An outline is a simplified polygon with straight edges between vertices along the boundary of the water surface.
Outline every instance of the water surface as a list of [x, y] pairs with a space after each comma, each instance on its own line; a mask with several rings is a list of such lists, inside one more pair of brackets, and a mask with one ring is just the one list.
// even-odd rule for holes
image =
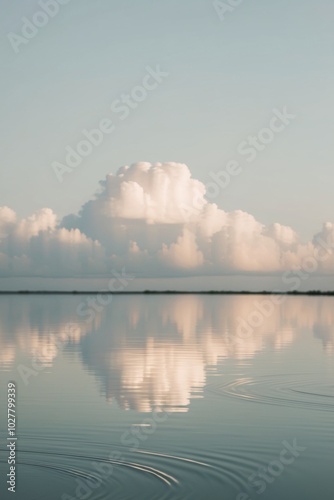
[[8, 381], [16, 381], [18, 406], [17, 500], [124, 499], [253, 500], [259, 498], [271, 500], [328, 500], [333, 498], [334, 408], [333, 356], [334, 350], [334, 297], [282, 297], [280, 303], [267, 296], [145, 295], [103, 297], [108, 304], [101, 306], [95, 296], [0, 296], [1, 447], [0, 454], [1, 499], [14, 497], [6, 492], [7, 456], [6, 401]]

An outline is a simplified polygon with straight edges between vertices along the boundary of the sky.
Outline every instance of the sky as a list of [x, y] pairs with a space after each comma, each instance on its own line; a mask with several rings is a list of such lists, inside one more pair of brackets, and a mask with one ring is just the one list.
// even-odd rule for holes
[[[1, 118], [0, 204], [2, 208], [0, 223], [0, 275], [6, 279], [23, 276], [29, 279], [96, 276], [124, 266], [142, 278], [213, 276], [246, 273], [283, 273], [315, 253], [314, 236], [330, 237], [334, 220], [332, 188], [333, 176], [333, 26], [334, 3], [329, 0], [298, 0], [292, 1], [244, 0], [234, 7], [210, 0], [156, 1], [59, 0], [17, 1], [1, 0], [3, 13], [0, 23], [2, 75], [0, 84]], [[317, 266], [315, 273], [329, 274], [332, 270], [331, 258]], [[132, 265], [134, 250], [147, 260]], [[130, 181], [119, 180], [124, 165]], [[62, 252], [73, 255], [65, 264]], [[99, 212], [104, 202], [110, 213]]]

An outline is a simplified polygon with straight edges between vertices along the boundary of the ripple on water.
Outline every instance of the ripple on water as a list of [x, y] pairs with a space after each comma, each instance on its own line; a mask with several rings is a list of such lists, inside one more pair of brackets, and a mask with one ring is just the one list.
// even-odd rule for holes
[[296, 378], [296, 374], [286, 374], [268, 377], [263, 376], [256, 379], [248, 378], [240, 378], [221, 384], [217, 383], [208, 385], [207, 390], [215, 394], [236, 398], [255, 403], [293, 407], [308, 409], [312, 410], [334, 412], [334, 386], [331, 384], [322, 384], [313, 380], [302, 378]]
[[[75, 498], [78, 483], [87, 485], [91, 492], [89, 496], [89, 500], [97, 500], [110, 498], [111, 491], [113, 499], [142, 498], [156, 500], [172, 500], [191, 498], [203, 498], [205, 490], [209, 488], [212, 493], [212, 498], [218, 498], [218, 492], [225, 493], [228, 499], [246, 486], [243, 479], [247, 474], [241, 474], [241, 470], [250, 471], [253, 463], [240, 456], [232, 456], [228, 454], [201, 453], [182, 456], [178, 454], [161, 453], [157, 451], [140, 450], [132, 451], [125, 450], [119, 451], [119, 459], [106, 459], [98, 455], [62, 453], [26, 449], [20, 451], [18, 463], [22, 472], [26, 470], [29, 475], [29, 469], [39, 470], [45, 475], [46, 470], [52, 474], [52, 482], [64, 485], [64, 493], [70, 498]], [[105, 476], [102, 485], [98, 474], [92, 464], [101, 464], [113, 467], [112, 473]], [[74, 481], [67, 481], [70, 477]]]

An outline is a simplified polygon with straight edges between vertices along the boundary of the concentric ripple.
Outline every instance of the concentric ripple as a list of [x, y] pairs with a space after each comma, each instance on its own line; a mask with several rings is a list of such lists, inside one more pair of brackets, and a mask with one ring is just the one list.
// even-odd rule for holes
[[296, 374], [286, 374], [268, 377], [260, 377], [256, 379], [248, 378], [241, 378], [221, 384], [216, 383], [208, 386], [207, 390], [215, 394], [242, 399], [242, 400], [257, 403], [309, 409], [313, 410], [334, 412], [334, 385], [317, 383], [313, 380], [307, 380], [304, 378], [296, 379]]
[[[119, 452], [121, 459], [107, 459], [102, 457], [100, 453], [95, 455], [81, 454], [83, 450], [78, 453], [59, 453], [55, 451], [21, 449], [18, 462], [21, 475], [31, 475], [30, 470], [40, 471], [44, 476], [48, 472], [52, 473], [54, 488], [60, 488], [66, 498], [75, 498], [78, 485], [90, 492], [87, 497], [91, 500], [102, 500], [112, 498], [116, 500], [120, 499], [135, 498], [134, 493], [140, 491], [145, 493], [150, 500], [174, 500], [190, 498], [197, 498], [208, 488], [215, 494], [214, 498], [218, 497], [219, 492], [225, 492], [232, 495], [246, 487], [243, 479], [252, 468], [252, 462], [238, 455], [206, 453], [199, 452], [198, 456], [193, 453], [189, 456], [182, 456], [178, 454], [161, 453], [157, 451], [143, 450], [128, 451], [124, 449]], [[101, 464], [105, 467], [112, 465], [112, 472], [101, 479], [100, 474], [96, 472], [94, 464]]]

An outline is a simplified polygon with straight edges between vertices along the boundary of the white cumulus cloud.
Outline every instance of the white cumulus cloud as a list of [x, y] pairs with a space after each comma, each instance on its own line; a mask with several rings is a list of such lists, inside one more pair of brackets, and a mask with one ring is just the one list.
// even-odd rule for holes
[[266, 226], [249, 214], [239, 210], [228, 213], [205, 199], [205, 185], [192, 177], [187, 165], [172, 162], [158, 163], [140, 162], [120, 168], [116, 175], [109, 174], [100, 184], [100, 189], [94, 198], [83, 205], [78, 215], [70, 214], [60, 221], [50, 208], [45, 208], [25, 219], [19, 219], [10, 207], [0, 207], [0, 275], [5, 276], [55, 276], [64, 277], [106, 275], [115, 267], [124, 266], [143, 277], [221, 274], [234, 272], [253, 273], [274, 273], [302, 267], [303, 262], [324, 254], [324, 243], [328, 246], [327, 257], [316, 260], [316, 272], [334, 272], [334, 257], [330, 254], [334, 244], [334, 223], [326, 223], [312, 241], [303, 244], [292, 228], [276, 223]]

